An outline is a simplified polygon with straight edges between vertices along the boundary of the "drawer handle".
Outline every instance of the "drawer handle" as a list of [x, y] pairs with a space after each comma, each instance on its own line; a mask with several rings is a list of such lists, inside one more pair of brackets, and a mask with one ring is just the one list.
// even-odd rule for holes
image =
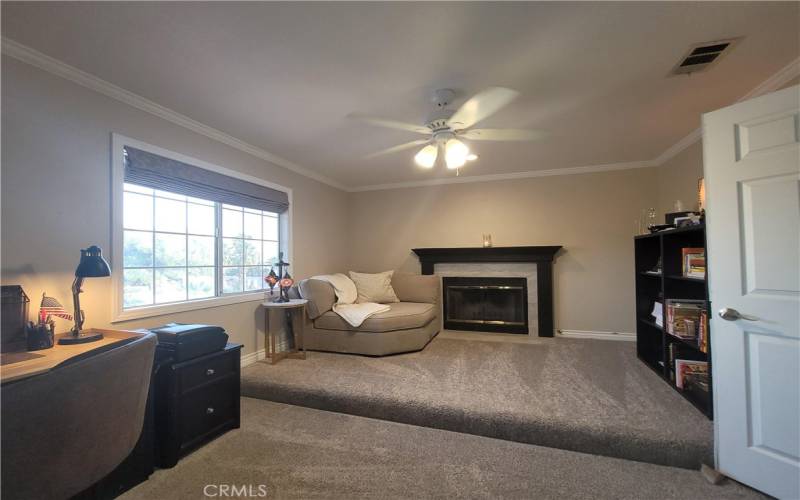
[[210, 368], [206, 370], [206, 374], [207, 376], [211, 376], [214, 375], [215, 371], [215, 370]]
[[215, 411], [213, 407], [208, 407], [206, 410], [206, 414], [210, 415], [214, 413], [214, 411]]

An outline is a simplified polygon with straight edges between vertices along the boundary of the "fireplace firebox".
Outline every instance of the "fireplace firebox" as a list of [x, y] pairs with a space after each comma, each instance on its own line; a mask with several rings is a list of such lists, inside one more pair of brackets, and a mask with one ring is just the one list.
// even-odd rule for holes
[[443, 295], [444, 329], [528, 334], [527, 280], [523, 278], [505, 277], [442, 277]]

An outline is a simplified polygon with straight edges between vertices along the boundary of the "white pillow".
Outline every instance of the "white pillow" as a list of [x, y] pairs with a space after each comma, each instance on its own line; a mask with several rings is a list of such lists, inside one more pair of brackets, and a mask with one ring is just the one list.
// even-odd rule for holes
[[364, 303], [368, 302], [383, 303], [395, 303], [399, 301], [391, 285], [391, 279], [394, 271], [388, 271], [374, 274], [360, 273], [350, 271], [349, 274], [351, 280], [355, 283], [358, 295], [356, 303]]

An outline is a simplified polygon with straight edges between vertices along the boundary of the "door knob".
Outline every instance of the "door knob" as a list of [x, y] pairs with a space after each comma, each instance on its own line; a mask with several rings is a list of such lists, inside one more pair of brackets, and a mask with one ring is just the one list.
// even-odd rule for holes
[[721, 318], [730, 321], [735, 321], [740, 319], [744, 320], [753, 321], [757, 321], [757, 318], [741, 314], [736, 309], [730, 308], [722, 308], [718, 313]]

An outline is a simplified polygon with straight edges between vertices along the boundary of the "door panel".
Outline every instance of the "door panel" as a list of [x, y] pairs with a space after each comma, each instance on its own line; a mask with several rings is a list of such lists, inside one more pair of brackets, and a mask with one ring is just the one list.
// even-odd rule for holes
[[[797, 295], [800, 290], [800, 226], [785, 223], [784, 219], [790, 214], [800, 213], [800, 174], [790, 174], [741, 182], [741, 212], [743, 252], [745, 261], [744, 286], [745, 293], [778, 294]], [[786, 263], [786, 267], [774, 265], [778, 262]]]
[[800, 114], [793, 111], [789, 111], [770, 116], [742, 122], [735, 125], [738, 148], [737, 149], [737, 161], [741, 160], [753, 153], [762, 153], [777, 148], [793, 145], [800, 141]]
[[749, 446], [761, 451], [796, 462], [800, 459], [800, 429], [796, 421], [791, 421], [791, 416], [800, 414], [800, 394], [792, 384], [786, 383], [784, 366], [800, 366], [800, 351], [797, 339], [778, 337], [757, 332], [745, 331], [748, 357], [746, 361], [747, 381], [750, 396], [749, 411]]

